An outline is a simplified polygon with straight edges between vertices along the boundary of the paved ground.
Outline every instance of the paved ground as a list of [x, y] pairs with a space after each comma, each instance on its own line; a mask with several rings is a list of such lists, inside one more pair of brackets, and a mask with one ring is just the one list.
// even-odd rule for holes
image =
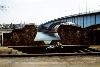
[[0, 58], [0, 67], [100, 67], [100, 57], [98, 56], [53, 56], [49, 57], [16, 57], [8, 58], [10, 57]]

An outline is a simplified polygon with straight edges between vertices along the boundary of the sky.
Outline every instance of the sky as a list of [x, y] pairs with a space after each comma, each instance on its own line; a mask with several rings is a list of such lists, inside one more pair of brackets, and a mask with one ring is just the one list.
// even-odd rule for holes
[[37, 25], [41, 24], [54, 19], [70, 15], [81, 13], [92, 11], [99, 11], [100, 9], [100, 0], [0, 0], [0, 22], [1, 24], [12, 23], [16, 24], [21, 23], [35, 23]]

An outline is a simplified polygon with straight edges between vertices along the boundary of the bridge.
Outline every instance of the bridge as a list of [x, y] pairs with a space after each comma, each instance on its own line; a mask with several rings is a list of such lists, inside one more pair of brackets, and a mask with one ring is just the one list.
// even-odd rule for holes
[[90, 13], [84, 13], [76, 14], [72, 15], [59, 18], [52, 20], [40, 25], [38, 30], [41, 31], [45, 31], [50, 30], [48, 31], [53, 31], [55, 26], [58, 25], [60, 25], [62, 23], [72, 22], [76, 24], [77, 25], [81, 26], [83, 28], [93, 25], [98, 24], [100, 24], [100, 12], [90, 12], [92, 13], [88, 12]]

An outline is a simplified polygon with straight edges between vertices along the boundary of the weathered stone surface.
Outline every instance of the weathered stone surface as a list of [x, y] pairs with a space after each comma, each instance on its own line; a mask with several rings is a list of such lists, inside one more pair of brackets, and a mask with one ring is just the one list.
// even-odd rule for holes
[[88, 27], [85, 28], [86, 34], [88, 41], [89, 44], [92, 45], [100, 45], [100, 24], [95, 24], [97, 25], [92, 25]]
[[26, 25], [24, 28], [20, 29], [16, 29], [12, 31], [13, 32], [6, 34], [8, 33], [4, 34], [4, 44], [2, 45], [7, 46], [23, 46], [27, 45], [25, 46], [33, 45], [34, 40], [37, 33], [37, 31], [35, 25]]
[[[100, 24], [96, 25], [90, 26], [86, 28], [76, 27], [78, 26], [66, 25], [60, 25], [57, 31], [61, 39], [61, 43], [64, 45], [83, 45], [81, 44], [85, 45], [90, 44], [90, 45], [94, 44], [92, 45], [96, 44], [100, 44], [100, 34], [99, 36], [100, 32]], [[34, 39], [37, 33], [37, 29], [36, 29], [35, 25], [26, 25], [24, 28], [20, 29], [16, 29], [14, 30], [10, 33], [5, 33], [4, 36], [4, 41], [3, 46], [33, 46], [31, 45], [37, 46], [41, 46], [46, 44], [42, 41], [34, 41]], [[52, 44], [56, 43], [54, 42], [55, 43], [50, 43]]]
[[75, 26], [69, 25], [60, 25], [57, 31], [61, 39], [61, 43], [65, 45], [81, 45], [87, 43], [85, 42], [84, 29], [83, 28]]

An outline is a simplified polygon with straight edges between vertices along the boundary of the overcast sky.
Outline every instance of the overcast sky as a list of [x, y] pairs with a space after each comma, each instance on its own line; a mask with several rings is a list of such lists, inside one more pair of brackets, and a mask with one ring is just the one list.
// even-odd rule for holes
[[[100, 9], [100, 0], [0, 0], [0, 23], [24, 23], [24, 22], [27, 23], [34, 23], [38, 25], [42, 23], [44, 23], [51, 20], [62, 17], [75, 14], [91, 11], [99, 11]], [[3, 6], [5, 7], [2, 7]]]

